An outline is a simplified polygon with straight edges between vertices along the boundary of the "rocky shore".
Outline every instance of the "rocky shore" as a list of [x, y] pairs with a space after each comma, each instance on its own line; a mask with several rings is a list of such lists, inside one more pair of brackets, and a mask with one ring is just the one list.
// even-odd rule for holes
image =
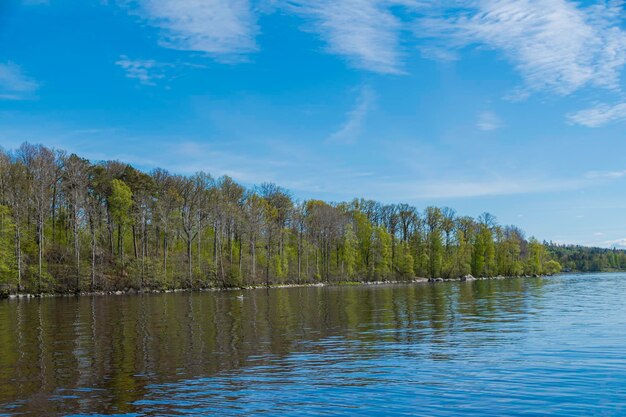
[[279, 288], [318, 287], [373, 285], [398, 285], [421, 284], [432, 284], [444, 282], [467, 282], [487, 280], [499, 280], [517, 278], [536, 278], [540, 275], [510, 276], [478, 277], [470, 275], [456, 278], [416, 278], [409, 280], [364, 281], [305, 283], [276, 284], [235, 287], [216, 287], [194, 288], [164, 289], [144, 289], [140, 290], [132, 288], [128, 288], [123, 290], [99, 291], [91, 292], [89, 291], [76, 293], [72, 292], [64, 293], [42, 293], [38, 294], [30, 293], [8, 293], [0, 294], [0, 298], [17, 299], [25, 299], [59, 297], [94, 296], [118, 295], [158, 294], [169, 293], [194, 292], [233, 291], [260, 290], [258, 289]]

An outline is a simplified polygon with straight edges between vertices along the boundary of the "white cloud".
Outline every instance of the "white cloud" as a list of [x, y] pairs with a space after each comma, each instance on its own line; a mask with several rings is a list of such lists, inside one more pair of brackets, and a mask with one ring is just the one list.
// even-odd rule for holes
[[343, 56], [356, 67], [379, 73], [400, 73], [401, 69], [398, 33], [401, 28], [401, 22], [385, 7], [387, 2], [379, 0], [292, 0], [288, 2], [296, 12], [311, 18], [313, 22], [312, 27], [327, 42], [329, 52]]
[[471, 180], [466, 178], [434, 180], [419, 180], [408, 182], [385, 182], [368, 185], [368, 189], [372, 189], [383, 195], [385, 199], [392, 200], [399, 195], [408, 200], [456, 198], [467, 198], [489, 196], [526, 194], [578, 189], [588, 185], [588, 181], [577, 179], [556, 179], [536, 178], [522, 179], [510, 177], [512, 178], [492, 178]]
[[140, 83], [144, 85], [155, 85], [154, 80], [165, 78], [162, 72], [164, 65], [153, 60], [133, 60], [124, 55], [123, 54], [117, 62], [116, 60], [116, 65], [117, 65], [124, 69], [126, 73], [126, 77], [139, 80]]
[[617, 171], [590, 171], [586, 173], [586, 177], [592, 179], [618, 179], [626, 176], [626, 170], [621, 170]]
[[[537, 91], [567, 95], [585, 87], [598, 87], [618, 91], [620, 73], [626, 62], [626, 32], [621, 28], [623, 3], [619, 0], [598, 1], [593, 3], [561, 0], [446, 0], [439, 2], [420, 0], [273, 0], [258, 3], [253, 10], [250, 0], [120, 0], [136, 5], [134, 9], [151, 25], [160, 28], [162, 45], [174, 49], [201, 52], [223, 62], [239, 61], [258, 49], [255, 38], [258, 33], [256, 13], [279, 10], [304, 17], [306, 29], [319, 35], [326, 43], [328, 52], [344, 57], [354, 67], [382, 74], [403, 73], [403, 51], [417, 45], [424, 55], [433, 59], [452, 60], [460, 48], [475, 46], [501, 51], [521, 75], [524, 85], [505, 96], [513, 100], [520, 100]], [[406, 35], [412, 26], [413, 40]]]
[[12, 63], [7, 63], [5, 64], [0, 64], [0, 99], [9, 100], [22, 100], [31, 98], [39, 86], [37, 82], [23, 74], [20, 67]]
[[371, 110], [375, 101], [375, 95], [369, 87], [365, 86], [361, 88], [361, 89], [354, 107], [348, 112], [346, 120], [340, 128], [330, 136], [328, 140], [331, 142], [342, 143], [352, 143], [356, 141], [363, 128], [363, 125], [368, 114]]
[[626, 249], [626, 238], [620, 238], [622, 239], [618, 239], [604, 242], [604, 245], [608, 247], [620, 248], [621, 249]]
[[503, 126], [503, 122], [501, 120], [494, 112], [490, 111], [484, 111], [479, 114], [478, 120], [476, 125], [480, 130], [487, 131], [492, 131], [497, 129]]
[[454, 17], [430, 17], [422, 20], [416, 35], [431, 37], [435, 43], [443, 41], [442, 47], [456, 49], [473, 45], [477, 45], [501, 51], [514, 65], [523, 78], [525, 87], [516, 94], [522, 96], [529, 91], [544, 91], [567, 95], [583, 87], [592, 86], [618, 90], [620, 72], [626, 61], [626, 34], [620, 27], [620, 15], [623, 6], [621, 1], [609, 1], [583, 7], [577, 3], [564, 0], [474, 0], [462, 4], [462, 9], [457, 8]]
[[139, 13], [152, 25], [161, 28], [161, 44], [166, 47], [174, 49], [201, 52], [223, 61], [239, 60], [244, 55], [258, 49], [254, 38], [257, 30], [255, 19], [248, 0], [137, 0], [139, 4]]
[[592, 107], [567, 114], [567, 119], [569, 123], [582, 125], [588, 127], [600, 127], [612, 122], [626, 120], [626, 103], [622, 102], [612, 106], [604, 103], [598, 104]]

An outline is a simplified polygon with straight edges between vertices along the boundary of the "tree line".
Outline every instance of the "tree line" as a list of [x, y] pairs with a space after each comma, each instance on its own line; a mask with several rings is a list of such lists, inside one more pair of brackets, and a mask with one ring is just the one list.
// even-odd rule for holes
[[544, 243], [550, 256], [554, 259], [558, 260], [564, 270], [576, 272], [601, 272], [622, 271], [626, 270], [626, 250], [601, 248], [595, 247], [587, 247], [576, 245], [559, 245], [552, 243]]
[[476, 219], [459, 215], [451, 208], [427, 207], [421, 211], [407, 204], [386, 204], [364, 199], [335, 203], [314, 200], [298, 201], [285, 189], [269, 182], [248, 189], [226, 176], [215, 178], [203, 171], [186, 177], [159, 168], [147, 173], [119, 161], [92, 162], [77, 155], [39, 145], [25, 143], [13, 151], [0, 150], [0, 281], [6, 291], [59, 292], [96, 290], [231, 287], [293, 283], [386, 280], [409, 280], [415, 277], [505, 276], [550, 274], [558, 272], [561, 266], [549, 256], [544, 244], [533, 238], [527, 239], [518, 227], [498, 225], [494, 216], [484, 213]]

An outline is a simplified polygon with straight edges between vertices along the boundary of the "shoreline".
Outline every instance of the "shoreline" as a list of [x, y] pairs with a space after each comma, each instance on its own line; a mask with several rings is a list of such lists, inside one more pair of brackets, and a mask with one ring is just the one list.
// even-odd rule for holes
[[0, 295], [0, 300], [5, 299], [12, 300], [69, 297], [81, 297], [139, 295], [161, 294], [174, 293], [183, 293], [187, 292], [192, 293], [211, 292], [234, 291], [247, 291], [265, 289], [321, 287], [364, 286], [426, 284], [432, 284], [450, 282], [466, 282], [523, 278], [534, 278], [545, 277], [546, 275], [497, 276], [491, 277], [474, 277], [469, 275], [457, 278], [415, 278], [408, 280], [366, 281], [345, 281], [310, 283], [295, 283], [246, 286], [242, 287], [216, 287], [194, 288], [160, 289], [145, 289], [141, 290], [133, 289], [102, 291], [88, 291], [73, 293], [63, 293], [59, 292], [47, 293], [17, 293]]

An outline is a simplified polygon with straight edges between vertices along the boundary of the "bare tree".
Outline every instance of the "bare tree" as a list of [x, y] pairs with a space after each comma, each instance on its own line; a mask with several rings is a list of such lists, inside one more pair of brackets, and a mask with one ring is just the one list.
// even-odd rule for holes
[[244, 208], [245, 210], [245, 222], [250, 248], [250, 279], [252, 284], [256, 283], [257, 274], [256, 269], [256, 249], [258, 240], [265, 223], [265, 217], [264, 215], [266, 202], [254, 192], [252, 192], [247, 195]]
[[17, 292], [22, 291], [23, 277], [23, 255], [22, 251], [23, 225], [26, 219], [29, 209], [29, 197], [31, 193], [31, 182], [25, 167], [20, 161], [13, 159], [10, 164], [4, 172], [5, 178], [7, 197], [7, 202], [13, 214], [15, 238], [14, 236], [17, 277]]
[[75, 290], [80, 292], [80, 245], [79, 228], [82, 216], [85, 212], [85, 200], [87, 187], [89, 164], [87, 160], [80, 158], [77, 155], [73, 154], [65, 159], [64, 163], [63, 188], [70, 206], [73, 240], [75, 267]]
[[180, 209], [181, 223], [186, 241], [188, 268], [188, 284], [191, 285], [192, 281], [192, 244], [199, 232], [199, 212], [203, 206], [207, 203], [207, 192], [213, 183], [213, 179], [208, 175], [202, 172], [198, 172], [190, 178], [178, 177], [178, 184], [181, 201]]
[[18, 155], [27, 170], [32, 181], [33, 187], [32, 197], [35, 215], [38, 252], [38, 290], [40, 293], [42, 289], [43, 267], [43, 256], [45, 244], [44, 240], [45, 236], [44, 230], [47, 210], [51, 205], [53, 187], [57, 179], [56, 159], [53, 151], [41, 145], [33, 145], [25, 143], [18, 149]]
[[158, 223], [162, 229], [163, 237], [163, 247], [162, 262], [164, 277], [167, 281], [168, 259], [171, 222], [173, 221], [172, 217], [179, 206], [181, 202], [181, 197], [176, 185], [178, 179], [165, 170], [157, 169], [152, 172], [152, 176], [156, 187], [155, 210], [154, 211], [158, 217]]

